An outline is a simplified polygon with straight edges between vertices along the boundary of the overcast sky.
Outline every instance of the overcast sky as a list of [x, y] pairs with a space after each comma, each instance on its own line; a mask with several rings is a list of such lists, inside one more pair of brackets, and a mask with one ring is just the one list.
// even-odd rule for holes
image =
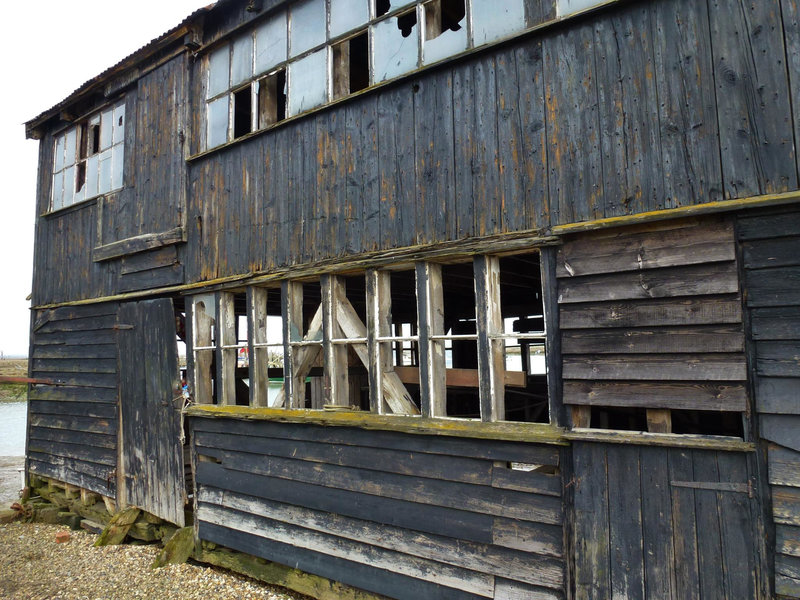
[[38, 142], [25, 139], [23, 123], [59, 102], [86, 81], [173, 27], [198, 8], [210, 4], [212, 0], [139, 0], [134, 3], [103, 0], [41, 0], [35, 3], [12, 2], [4, 5], [4, 30], [0, 40], [0, 167], [2, 214], [0, 218], [0, 255], [2, 259], [2, 277], [0, 285], [0, 351], [5, 355], [28, 354], [29, 304], [26, 300], [31, 291], [35, 208], [35, 196]]

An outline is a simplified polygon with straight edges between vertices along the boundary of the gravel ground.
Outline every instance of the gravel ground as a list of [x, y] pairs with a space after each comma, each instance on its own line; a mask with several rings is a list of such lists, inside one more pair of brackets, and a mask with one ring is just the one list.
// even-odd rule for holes
[[159, 600], [312, 600], [302, 595], [290, 595], [283, 591], [219, 569], [188, 564], [171, 565], [154, 570], [149, 567], [161, 548], [151, 545], [125, 545], [96, 548], [92, 546], [97, 536], [84, 531], [70, 531], [70, 540], [59, 545], [55, 540], [57, 532], [64, 531], [64, 527], [37, 523], [0, 524], [0, 600], [132, 600], [136, 599]]

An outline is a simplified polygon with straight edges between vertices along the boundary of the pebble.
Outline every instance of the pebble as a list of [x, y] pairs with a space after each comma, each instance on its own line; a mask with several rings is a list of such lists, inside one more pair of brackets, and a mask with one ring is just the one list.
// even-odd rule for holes
[[61, 526], [38, 523], [20, 523], [0, 524], [0, 598], [10, 600], [132, 600], [141, 598], [167, 600], [311, 600], [305, 596], [288, 592], [281, 588], [265, 585], [245, 577], [215, 568], [193, 564], [169, 565], [159, 569], [149, 568], [161, 548], [156, 545], [125, 545], [96, 548], [92, 545], [98, 536], [84, 531], [73, 531], [65, 543], [56, 543], [56, 534], [62, 530]]

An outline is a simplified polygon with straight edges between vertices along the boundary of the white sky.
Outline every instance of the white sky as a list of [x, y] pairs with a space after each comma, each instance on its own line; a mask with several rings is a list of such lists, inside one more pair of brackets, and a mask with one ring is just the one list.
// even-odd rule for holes
[[27, 355], [30, 317], [27, 297], [31, 292], [38, 141], [25, 139], [23, 123], [56, 104], [85, 82], [176, 25], [196, 9], [209, 4], [212, 0], [139, 0], [135, 2], [110, 2], [106, 0], [41, 0], [35, 3], [12, 2], [4, 5], [4, 30], [0, 38], [0, 177], [2, 183], [0, 223], [0, 351], [6, 355]]

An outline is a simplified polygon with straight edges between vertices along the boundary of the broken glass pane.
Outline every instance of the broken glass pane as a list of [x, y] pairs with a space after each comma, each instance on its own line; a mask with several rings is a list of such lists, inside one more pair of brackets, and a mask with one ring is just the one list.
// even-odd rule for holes
[[457, 54], [464, 51], [467, 47], [467, 28], [463, 27], [457, 31], [446, 30], [434, 39], [426, 40], [423, 47], [423, 63], [429, 64]]
[[77, 128], [73, 128], [66, 132], [65, 141], [66, 146], [65, 149], [65, 166], [75, 165], [76, 158]]
[[231, 71], [231, 85], [234, 86], [251, 78], [253, 74], [253, 40], [252, 36], [248, 34], [236, 40], [233, 44]]
[[472, 7], [473, 41], [476, 47], [492, 41], [506, 37], [526, 28], [524, 0], [505, 0], [501, 4], [494, 0], [473, 0]]
[[111, 190], [111, 180], [112, 174], [111, 169], [112, 153], [112, 149], [108, 149], [99, 154], [99, 177], [98, 192], [102, 194]]
[[606, 0], [557, 0], [557, 15], [560, 17], [566, 16], [571, 14], [603, 3]]
[[124, 144], [118, 144], [113, 146], [112, 151], [112, 166], [111, 189], [120, 189], [123, 185], [124, 148]]
[[56, 172], [53, 177], [52, 202], [52, 210], [56, 210], [62, 207], [63, 203], [63, 172]]
[[125, 115], [125, 107], [124, 103], [116, 106], [113, 110], [113, 114], [112, 143], [115, 144], [121, 143], [124, 139]]
[[289, 65], [289, 109], [290, 115], [296, 115], [325, 103], [327, 99], [327, 50], [323, 49], [307, 56]]
[[208, 129], [207, 132], [207, 147], [212, 148], [227, 142], [228, 122], [228, 108], [229, 98], [225, 96], [208, 103], [207, 116]]
[[100, 149], [103, 150], [109, 148], [112, 143], [112, 135], [113, 111], [110, 109], [103, 112], [101, 116], [100, 141]]
[[99, 155], [95, 154], [87, 159], [86, 164], [86, 197], [90, 198], [98, 194], [99, 157]]
[[62, 135], [57, 138], [55, 146], [54, 155], [54, 171], [61, 171], [64, 166], [65, 142], [65, 136]]
[[304, 0], [296, 4], [291, 8], [290, 31], [290, 57], [296, 56], [326, 41], [326, 12], [324, 0]]
[[229, 89], [230, 69], [229, 52], [228, 45], [224, 44], [209, 54], [209, 74], [208, 81], [207, 98], [210, 98]]
[[331, 0], [330, 11], [330, 37], [333, 38], [367, 23], [369, 19], [369, 9], [368, 0]]
[[287, 30], [286, 13], [281, 13], [262, 24], [256, 29], [255, 40], [255, 72], [259, 74], [263, 73], [287, 59]]
[[374, 54], [374, 74], [375, 82], [387, 80], [416, 69], [418, 61], [418, 27], [416, 23], [415, 12], [382, 21], [373, 26]]

